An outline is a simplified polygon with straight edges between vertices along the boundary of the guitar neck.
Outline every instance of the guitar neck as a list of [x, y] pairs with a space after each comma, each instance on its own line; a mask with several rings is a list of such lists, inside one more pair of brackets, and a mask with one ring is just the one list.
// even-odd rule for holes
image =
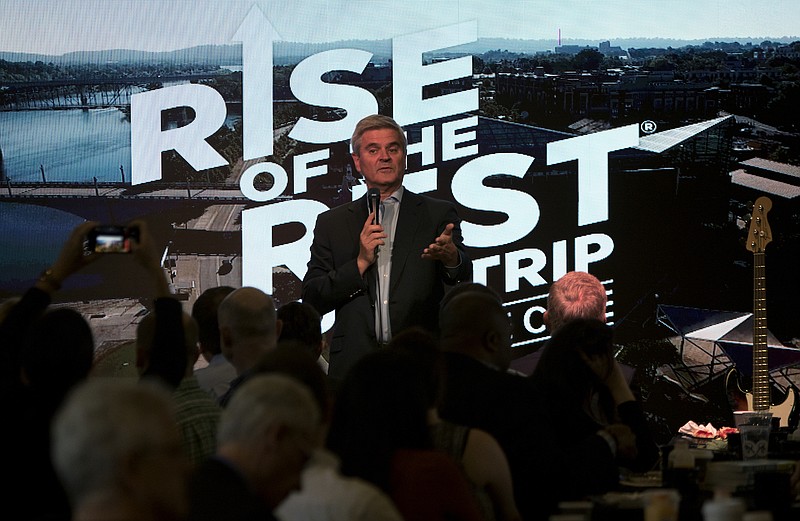
[[761, 252], [754, 253], [754, 282], [753, 293], [754, 297], [753, 348], [753, 409], [758, 411], [770, 409], [771, 402], [769, 380], [767, 336], [766, 303], [765, 255], [762, 250]]

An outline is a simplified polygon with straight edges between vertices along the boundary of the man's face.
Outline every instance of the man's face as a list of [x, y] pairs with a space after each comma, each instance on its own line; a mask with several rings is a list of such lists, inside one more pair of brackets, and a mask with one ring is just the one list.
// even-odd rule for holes
[[260, 481], [263, 486], [261, 490], [262, 496], [271, 508], [277, 507], [291, 492], [301, 489], [301, 473], [311, 457], [312, 447], [303, 439], [301, 435], [286, 428], [280, 428], [277, 436], [269, 446], [269, 451], [263, 453], [263, 459], [259, 465]]
[[382, 195], [388, 196], [401, 186], [406, 166], [406, 157], [401, 138], [394, 129], [388, 128], [365, 131], [361, 138], [359, 150], [352, 154], [356, 169], [364, 176], [368, 188], [379, 188]]

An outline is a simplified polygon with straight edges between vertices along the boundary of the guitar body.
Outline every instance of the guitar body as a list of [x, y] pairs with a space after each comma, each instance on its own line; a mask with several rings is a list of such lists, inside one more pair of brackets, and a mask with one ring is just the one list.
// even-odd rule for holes
[[765, 409], [756, 409], [754, 394], [750, 391], [751, 387], [746, 378], [735, 369], [731, 369], [728, 373], [725, 380], [726, 390], [729, 403], [733, 411], [744, 411], [765, 410], [772, 413], [773, 417], [780, 418], [780, 426], [795, 429], [800, 419], [800, 397], [796, 388], [792, 386], [785, 393], [772, 384], [769, 389], [769, 406]]

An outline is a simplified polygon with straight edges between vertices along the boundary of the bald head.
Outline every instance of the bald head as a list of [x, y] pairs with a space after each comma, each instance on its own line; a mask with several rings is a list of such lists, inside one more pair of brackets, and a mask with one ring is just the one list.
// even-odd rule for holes
[[276, 317], [276, 311], [273, 299], [261, 290], [251, 287], [243, 287], [233, 291], [219, 304], [218, 317], [223, 354], [236, 368], [239, 374], [255, 365], [265, 352], [275, 347], [281, 324]]
[[502, 370], [507, 369], [510, 362], [510, 347], [511, 331], [509, 319], [499, 300], [489, 292], [468, 290], [461, 293], [451, 299], [442, 309], [440, 315], [440, 325], [441, 345], [443, 350], [465, 354]]
[[607, 298], [605, 289], [597, 277], [586, 272], [574, 271], [566, 274], [552, 284], [548, 295], [547, 310], [544, 317], [545, 323], [553, 333], [562, 327], [565, 323], [575, 319], [594, 319], [605, 322]]

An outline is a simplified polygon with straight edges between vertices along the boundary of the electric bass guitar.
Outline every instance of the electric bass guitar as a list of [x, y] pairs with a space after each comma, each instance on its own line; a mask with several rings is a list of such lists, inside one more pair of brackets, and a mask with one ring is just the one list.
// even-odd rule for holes
[[797, 389], [791, 386], [783, 397], [779, 396], [780, 391], [770, 385], [769, 376], [767, 333], [765, 259], [765, 248], [772, 239], [771, 229], [767, 220], [767, 214], [773, 206], [769, 197], [761, 196], [755, 202], [746, 244], [747, 249], [753, 253], [754, 274], [753, 281], [753, 355], [752, 382], [748, 391], [742, 390], [742, 380], [735, 369], [730, 371], [726, 379], [729, 396], [736, 410], [765, 411], [772, 412], [773, 417], [780, 417], [780, 426], [787, 427], [796, 423]]

